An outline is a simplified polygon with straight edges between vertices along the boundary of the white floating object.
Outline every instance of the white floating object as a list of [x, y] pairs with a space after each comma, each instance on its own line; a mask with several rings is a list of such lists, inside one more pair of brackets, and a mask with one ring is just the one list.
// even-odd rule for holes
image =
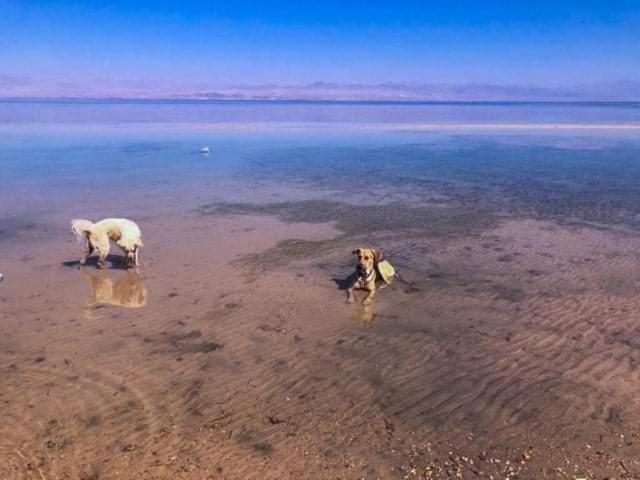
[[208, 146], [207, 146], [200, 148], [200, 153], [203, 154], [209, 154], [210, 152], [210, 150]]
[[0, 274], [0, 282], [2, 282], [4, 278], [4, 276], [1, 272]]

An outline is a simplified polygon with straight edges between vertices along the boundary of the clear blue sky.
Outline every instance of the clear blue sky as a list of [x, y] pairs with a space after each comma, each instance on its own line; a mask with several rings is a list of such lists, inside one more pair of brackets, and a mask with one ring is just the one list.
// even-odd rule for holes
[[74, 82], [103, 78], [152, 82], [158, 79], [215, 84], [300, 84], [320, 81], [350, 83], [379, 83], [383, 82], [520, 84], [548, 86], [640, 79], [640, 0], [524, 1], [370, 1], [298, 0], [289, 2], [249, 1], [116, 1], [112, 2], [0, 0], [0, 74], [6, 78], [43, 78]]

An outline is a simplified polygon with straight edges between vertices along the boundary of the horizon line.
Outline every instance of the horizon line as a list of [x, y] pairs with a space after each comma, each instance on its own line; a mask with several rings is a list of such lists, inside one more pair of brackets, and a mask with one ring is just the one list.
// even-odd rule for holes
[[516, 99], [493, 100], [471, 99], [464, 100], [402, 99], [334, 99], [276, 98], [178, 98], [169, 96], [144, 97], [78, 96], [0, 96], [0, 103], [130, 103], [213, 103], [270, 103], [293, 104], [388, 104], [459, 105], [466, 104], [491, 105], [544, 104], [578, 105], [582, 104], [597, 105], [619, 105], [640, 104], [640, 99], [624, 100], [587, 99], [573, 100], [538, 100]]

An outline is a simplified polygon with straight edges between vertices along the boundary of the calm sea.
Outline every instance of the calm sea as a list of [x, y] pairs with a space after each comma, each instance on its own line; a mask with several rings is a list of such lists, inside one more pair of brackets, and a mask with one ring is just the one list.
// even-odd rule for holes
[[[541, 215], [573, 215], [599, 221], [634, 221], [640, 201], [640, 139], [640, 103], [420, 103], [91, 101], [1, 101], [0, 106], [0, 217], [5, 223], [31, 217], [35, 222], [60, 221], [76, 213], [94, 217], [117, 215], [140, 215], [156, 209], [179, 214], [214, 200], [265, 202], [307, 197], [367, 201], [430, 201], [438, 197], [485, 204], [488, 208]], [[198, 153], [205, 145], [210, 148], [209, 156]]]

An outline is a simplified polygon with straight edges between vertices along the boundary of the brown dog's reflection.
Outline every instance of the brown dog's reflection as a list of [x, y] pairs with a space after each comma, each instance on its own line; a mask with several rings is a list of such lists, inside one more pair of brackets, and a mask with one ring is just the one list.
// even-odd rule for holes
[[130, 308], [141, 308], [147, 304], [148, 292], [144, 284], [143, 278], [138, 272], [126, 272], [115, 281], [111, 279], [106, 271], [90, 272], [82, 270], [84, 275], [88, 282], [91, 290], [91, 298], [88, 307], [94, 307], [98, 305], [109, 305]]
[[357, 322], [360, 327], [371, 327], [375, 320], [377, 315], [375, 308], [371, 305], [363, 305], [365, 306], [360, 306], [353, 312], [352, 316], [353, 320]]

